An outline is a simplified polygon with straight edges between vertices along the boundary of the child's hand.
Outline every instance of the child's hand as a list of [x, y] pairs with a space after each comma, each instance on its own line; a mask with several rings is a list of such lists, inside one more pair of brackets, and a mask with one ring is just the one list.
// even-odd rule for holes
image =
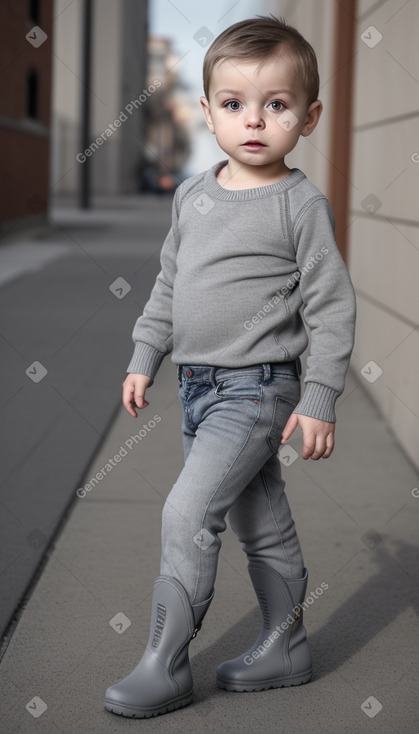
[[146, 407], [150, 404], [145, 399], [145, 393], [147, 388], [151, 381], [149, 377], [145, 375], [137, 373], [129, 373], [123, 384], [123, 404], [132, 417], [137, 417], [136, 407], [141, 409]]
[[292, 413], [284, 429], [282, 437], [281, 444], [286, 443], [299, 424], [303, 432], [303, 448], [302, 459], [308, 459], [317, 460], [322, 457], [327, 459], [331, 454], [334, 447], [334, 436], [335, 424], [303, 415]]

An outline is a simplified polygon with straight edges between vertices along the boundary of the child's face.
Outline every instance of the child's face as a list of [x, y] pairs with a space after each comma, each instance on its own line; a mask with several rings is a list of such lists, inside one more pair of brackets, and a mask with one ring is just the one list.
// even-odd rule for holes
[[[243, 62], [237, 59], [226, 59], [215, 65], [211, 79], [209, 98], [201, 97], [201, 102], [209, 129], [214, 133], [220, 148], [232, 158], [242, 164], [253, 166], [271, 165], [281, 161], [295, 146], [300, 135], [309, 135], [315, 127], [321, 114], [322, 106], [320, 100], [308, 106], [307, 97], [292, 59], [286, 53], [282, 53], [266, 63], [257, 70], [260, 61]], [[262, 145], [245, 145], [251, 139], [259, 140]]]

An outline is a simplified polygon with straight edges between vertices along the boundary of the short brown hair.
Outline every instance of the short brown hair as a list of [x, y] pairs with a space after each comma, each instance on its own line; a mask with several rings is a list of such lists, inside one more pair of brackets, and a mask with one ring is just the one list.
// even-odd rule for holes
[[225, 59], [239, 58], [248, 61], [260, 59], [262, 64], [275, 55], [279, 47], [285, 47], [290, 51], [308, 95], [308, 105], [317, 100], [319, 91], [319, 79], [316, 55], [312, 47], [294, 27], [287, 25], [283, 19], [270, 14], [270, 16], [260, 16], [235, 23], [222, 32], [213, 42], [206, 53], [203, 66], [203, 83], [205, 96], [208, 100], [211, 77], [214, 67], [217, 63]]

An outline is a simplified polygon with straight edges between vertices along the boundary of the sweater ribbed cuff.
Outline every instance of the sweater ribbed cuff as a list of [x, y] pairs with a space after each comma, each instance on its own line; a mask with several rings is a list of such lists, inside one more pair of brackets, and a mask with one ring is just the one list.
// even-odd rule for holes
[[166, 355], [147, 343], [140, 342], [136, 342], [133, 355], [127, 369], [127, 373], [136, 373], [143, 374], [150, 377], [152, 381], [149, 386], [153, 384], [155, 376], [159, 368], [162, 361]]
[[305, 415], [316, 419], [334, 423], [336, 422], [335, 408], [335, 404], [340, 392], [330, 387], [314, 382], [307, 382], [305, 386], [305, 390], [302, 398], [293, 412], [297, 414]]

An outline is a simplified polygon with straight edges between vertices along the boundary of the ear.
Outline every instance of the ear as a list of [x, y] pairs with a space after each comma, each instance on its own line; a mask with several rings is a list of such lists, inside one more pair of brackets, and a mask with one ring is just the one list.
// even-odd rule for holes
[[306, 118], [301, 134], [303, 136], [307, 136], [311, 134], [314, 130], [317, 125], [321, 115], [323, 108], [322, 102], [318, 100], [312, 103], [311, 103], [307, 111]]
[[203, 110], [207, 125], [211, 133], [215, 133], [214, 125], [213, 124], [210, 109], [208, 100], [203, 96], [201, 96], [200, 99], [201, 106]]

